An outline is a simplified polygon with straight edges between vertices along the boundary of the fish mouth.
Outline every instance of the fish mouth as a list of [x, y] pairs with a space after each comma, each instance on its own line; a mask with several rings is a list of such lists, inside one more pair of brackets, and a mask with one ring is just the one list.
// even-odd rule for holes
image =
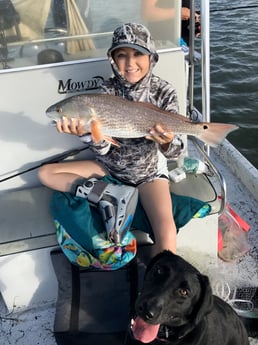
[[45, 112], [47, 116], [52, 117], [53, 117], [54, 113], [55, 115], [57, 111], [56, 112], [56, 107], [52, 107], [54, 106], [52, 104], [51, 106], [47, 108]]
[[57, 115], [56, 111], [55, 111], [52, 109], [49, 110], [48, 108], [46, 111], [47, 118], [48, 117], [54, 121], [57, 121], [57, 117], [58, 119]]
[[46, 109], [46, 113], [51, 112], [53, 112], [54, 111], [56, 107], [52, 104], [53, 105], [51, 105]]

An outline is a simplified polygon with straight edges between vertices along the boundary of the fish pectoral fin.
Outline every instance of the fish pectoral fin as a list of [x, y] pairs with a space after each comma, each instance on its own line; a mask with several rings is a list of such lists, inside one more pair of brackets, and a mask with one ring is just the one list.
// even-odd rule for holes
[[101, 131], [101, 126], [99, 121], [97, 120], [92, 120], [90, 123], [90, 130], [93, 142], [96, 143], [97, 143], [104, 139], [104, 136], [102, 132]]
[[109, 142], [115, 146], [120, 147], [120, 145], [116, 140], [109, 136], [105, 136], [104, 134], [104, 139]]
[[116, 140], [109, 136], [103, 134], [101, 130], [101, 126], [99, 121], [94, 119], [94, 120], [91, 121], [90, 126], [90, 130], [93, 142], [95, 143], [99, 143], [101, 140], [105, 140], [118, 147], [120, 147], [120, 145]]

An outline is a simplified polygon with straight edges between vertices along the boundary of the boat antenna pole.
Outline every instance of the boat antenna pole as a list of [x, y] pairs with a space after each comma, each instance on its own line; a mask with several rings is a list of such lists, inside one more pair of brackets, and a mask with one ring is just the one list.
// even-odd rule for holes
[[[201, 50], [202, 54], [201, 63], [202, 90], [202, 111], [203, 121], [210, 122], [210, 56], [210, 44], [209, 29], [210, 25], [209, 20], [209, 0], [200, 0], [201, 12]], [[190, 116], [194, 110], [194, 106], [193, 102], [194, 98], [194, 52], [195, 47], [194, 43], [195, 41], [195, 0], [190, 1], [190, 25], [189, 48], [189, 86], [188, 91], [189, 109], [188, 109]], [[209, 155], [210, 151], [208, 146], [204, 144], [204, 149], [207, 155]]]
[[[210, 109], [210, 13], [209, 0], [200, 0], [201, 18], [201, 62], [202, 84], [202, 109], [203, 121], [207, 122], [211, 122]], [[191, 28], [190, 33], [190, 46], [189, 57], [190, 63], [189, 88], [192, 88], [191, 94], [189, 90], [189, 109], [190, 111], [194, 108], [192, 103], [193, 99], [193, 95], [194, 75], [191, 76], [194, 70], [194, 48], [195, 26], [195, 13], [194, 0], [192, 0], [190, 5], [194, 6], [190, 8], [190, 24]], [[224, 178], [209, 158], [210, 154], [210, 147], [204, 144], [202, 150], [206, 156], [206, 160], [212, 168], [219, 180], [220, 185], [221, 189], [221, 197], [222, 195], [221, 205], [219, 213], [220, 214], [224, 211], [226, 204], [227, 194], [226, 183]], [[199, 151], [200, 147], [196, 140], [194, 142]]]
[[[211, 119], [210, 114], [210, 13], [209, 0], [201, 0], [200, 5], [201, 3], [201, 42], [202, 58], [201, 62], [202, 68], [201, 67], [202, 73], [202, 107], [203, 121], [210, 122]], [[205, 148], [206, 153], [209, 155], [210, 148], [207, 145]]]
[[195, 0], [190, 1], [190, 16], [189, 45], [189, 66], [188, 95], [188, 99], [189, 103], [188, 112], [190, 116], [190, 118], [194, 108], [193, 102], [194, 96], [194, 51], [195, 25]]

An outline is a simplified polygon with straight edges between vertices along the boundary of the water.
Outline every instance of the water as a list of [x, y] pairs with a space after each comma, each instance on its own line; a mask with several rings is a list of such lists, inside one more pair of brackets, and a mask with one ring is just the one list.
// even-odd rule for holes
[[[257, 48], [258, 44], [258, 10], [257, 0], [232, 0], [229, 2], [225, 0], [210, 0], [210, 49], [211, 79], [211, 115], [212, 121], [230, 122], [239, 125], [241, 128], [228, 136], [229, 141], [258, 169], [258, 52]], [[200, 95], [200, 80], [196, 80], [196, 96]], [[195, 105], [201, 110], [200, 96], [199, 99]], [[249, 9], [248, 6], [257, 6]]]

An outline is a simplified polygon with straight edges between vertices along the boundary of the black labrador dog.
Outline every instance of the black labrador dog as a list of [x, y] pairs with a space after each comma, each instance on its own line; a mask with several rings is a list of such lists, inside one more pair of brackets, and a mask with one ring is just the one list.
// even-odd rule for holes
[[181, 345], [249, 345], [248, 336], [245, 327], [236, 313], [228, 304], [218, 297], [213, 295], [209, 281], [207, 277], [203, 275], [195, 268], [181, 257], [169, 251], [164, 251], [153, 258], [146, 270], [142, 289], [141, 293], [137, 299], [135, 309], [136, 313], [136, 317], [132, 326], [132, 331], [135, 339], [142, 343]]

